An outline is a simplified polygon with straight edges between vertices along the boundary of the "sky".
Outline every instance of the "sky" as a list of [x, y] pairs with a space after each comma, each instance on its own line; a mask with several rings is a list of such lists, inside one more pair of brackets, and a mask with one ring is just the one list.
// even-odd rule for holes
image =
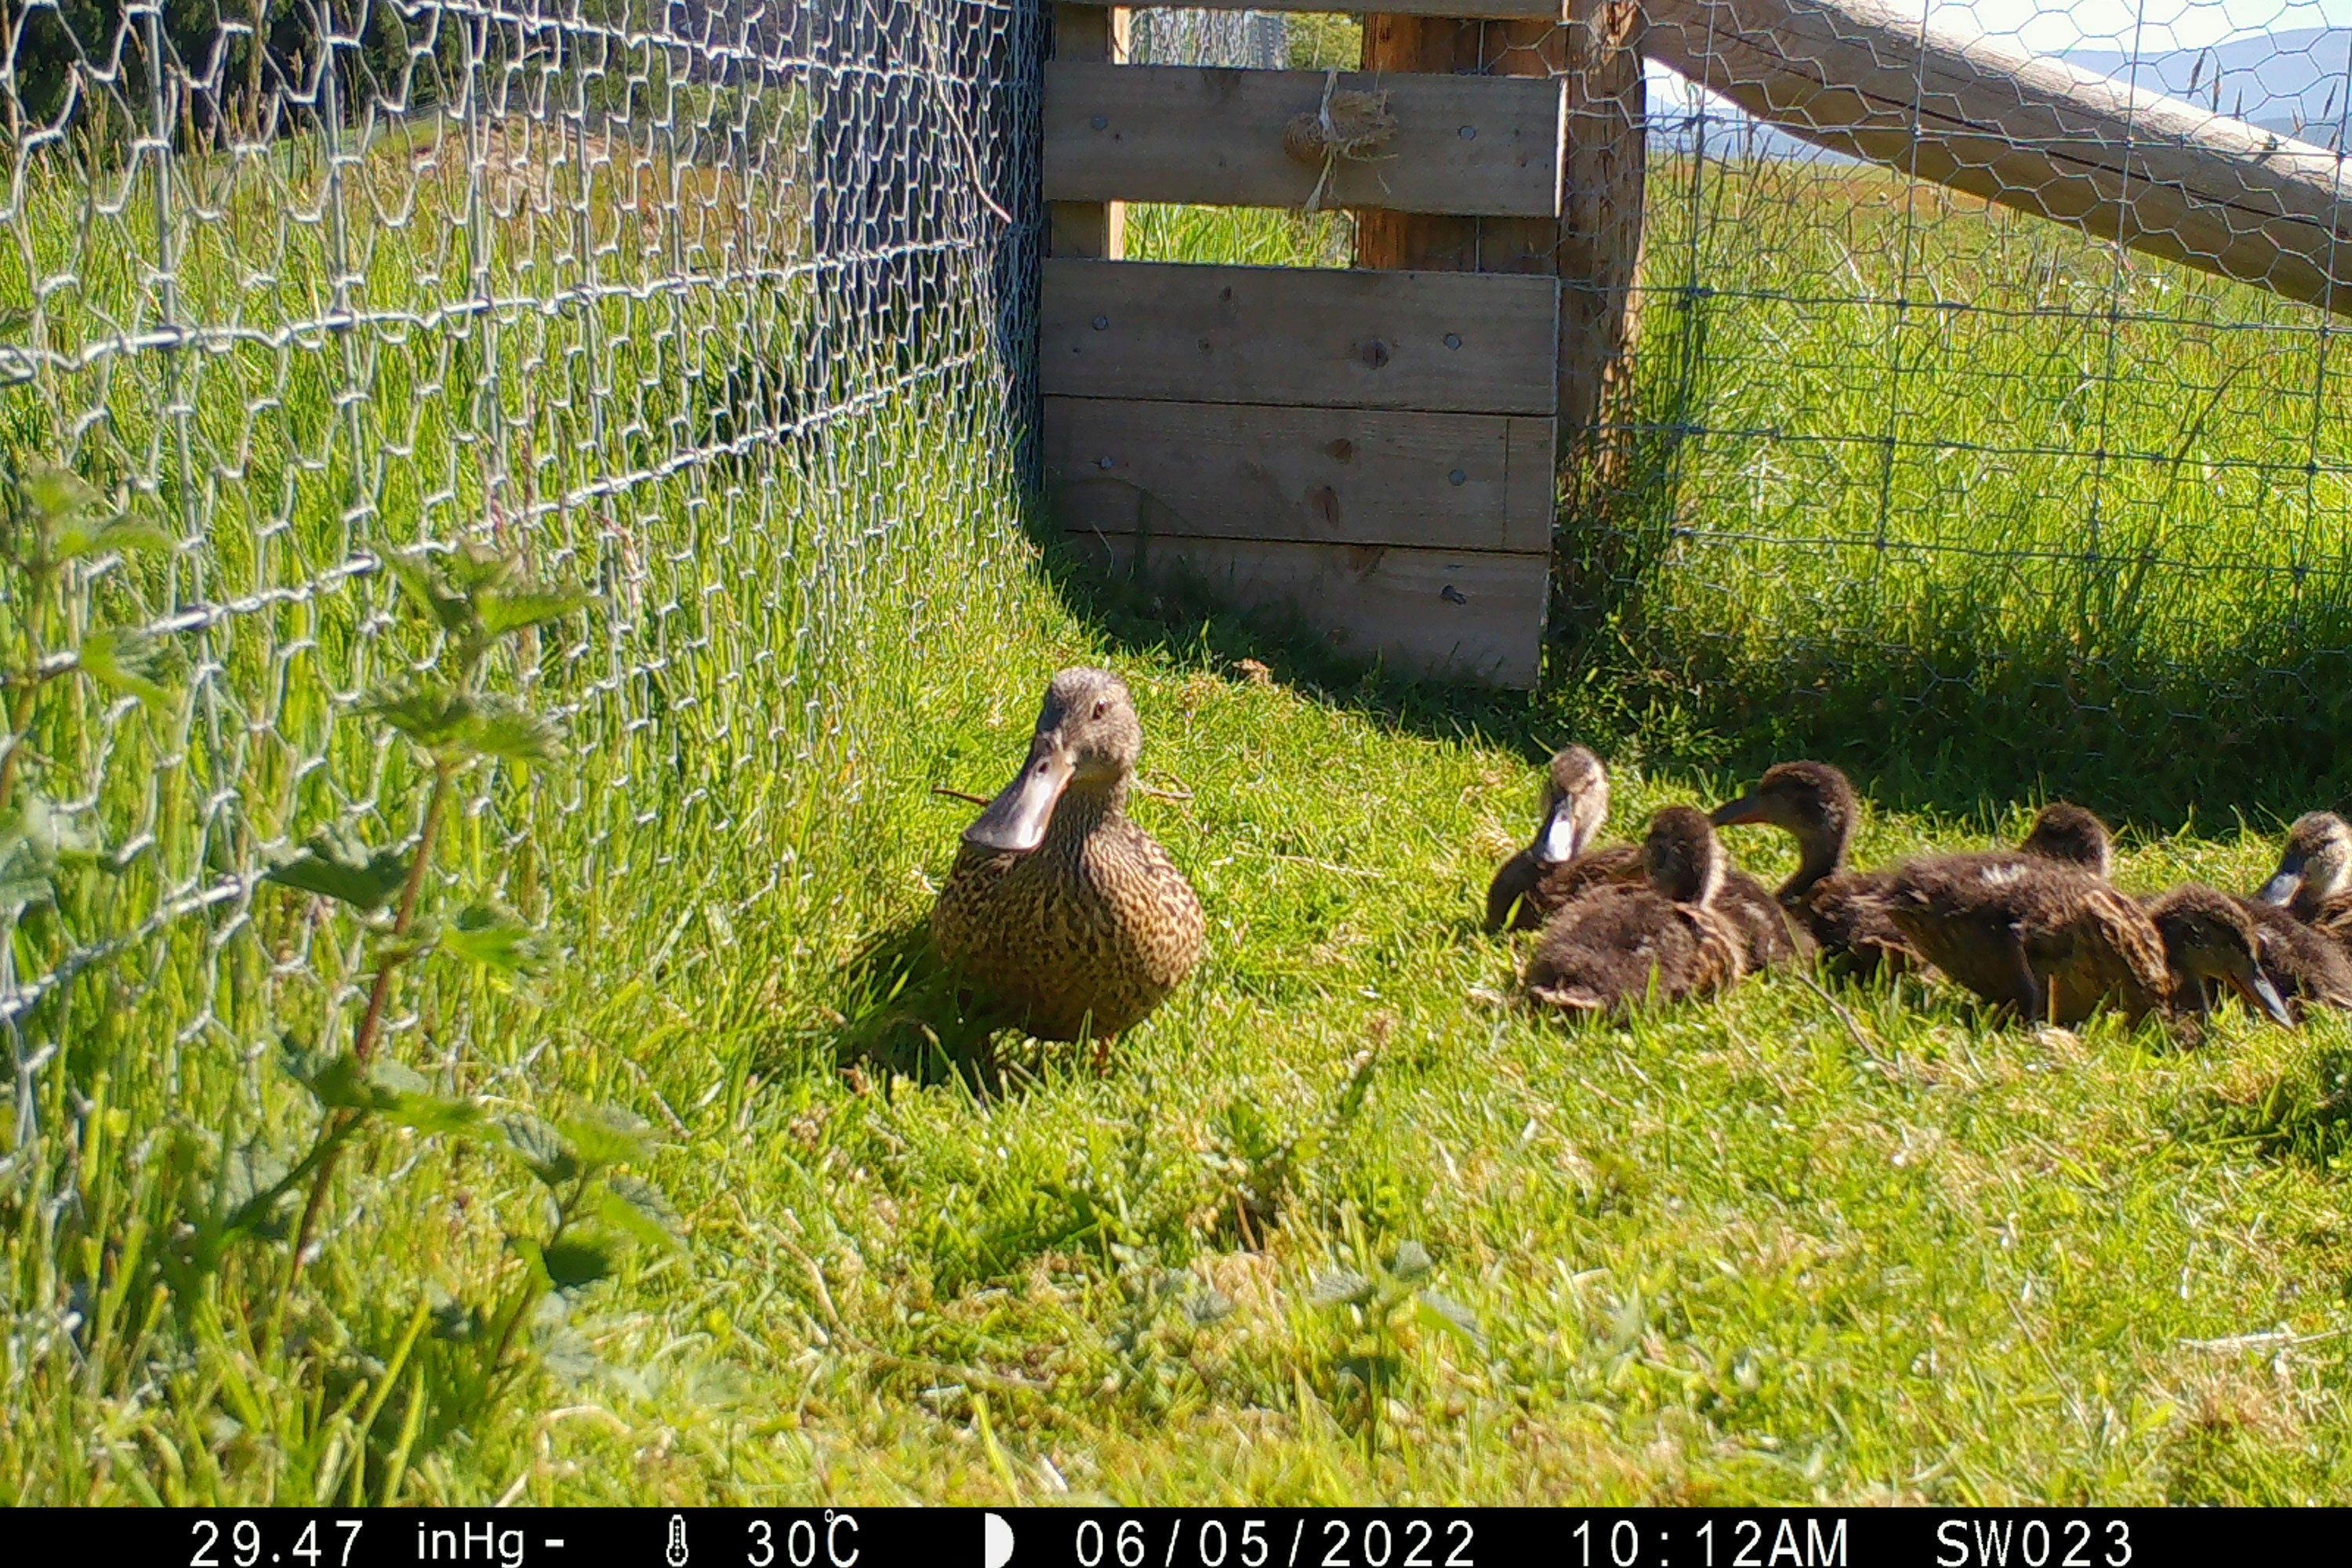
[[[1932, 21], [1940, 26], [2007, 38], [2035, 53], [2055, 53], [2077, 47], [2101, 48], [2147, 55], [2190, 49], [2247, 35], [2314, 27], [2352, 26], [2352, 0], [1925, 0]], [[1891, 0], [1890, 8], [1916, 15], [1922, 0]]]

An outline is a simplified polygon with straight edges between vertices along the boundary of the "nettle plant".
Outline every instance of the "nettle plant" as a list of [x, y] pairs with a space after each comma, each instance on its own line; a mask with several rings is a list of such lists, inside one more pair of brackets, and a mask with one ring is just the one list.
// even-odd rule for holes
[[128, 554], [165, 551], [170, 536], [65, 468], [41, 463], [21, 472], [5, 490], [5, 517], [0, 517], [0, 558], [16, 582], [16, 646], [3, 654], [6, 730], [0, 752], [0, 932], [17, 927], [28, 910], [55, 903], [59, 872], [72, 865], [106, 866], [96, 836], [62, 806], [46, 784], [52, 765], [35, 745], [43, 704], [77, 679], [153, 706], [169, 702], [167, 640], [130, 626], [98, 626], [77, 632], [64, 601], [79, 574]]
[[310, 1041], [282, 1030], [281, 1065], [315, 1099], [319, 1116], [305, 1150], [271, 1180], [252, 1179], [194, 1225], [177, 1263], [194, 1274], [215, 1270], [231, 1247], [252, 1241], [289, 1243], [270, 1337], [306, 1266], [314, 1259], [344, 1150], [392, 1128], [426, 1138], [475, 1140], [509, 1152], [544, 1188], [543, 1230], [506, 1238], [518, 1263], [488, 1303], [425, 1302], [376, 1384], [379, 1396], [393, 1384], [428, 1317], [437, 1339], [484, 1350], [447, 1392], [460, 1406], [492, 1396], [544, 1353], [577, 1354], [562, 1333], [563, 1299], [611, 1274], [624, 1247], [677, 1246], [674, 1214], [658, 1189], [623, 1170], [649, 1159], [646, 1125], [628, 1111], [605, 1107], [549, 1120], [518, 1110], [499, 1114], [480, 1098], [443, 1092], [385, 1049], [385, 1032], [403, 974], [430, 962], [454, 962], [528, 977], [545, 966], [542, 945], [519, 916], [442, 871], [436, 858], [467, 775], [494, 763], [543, 767], [559, 762], [563, 738], [556, 723], [514, 697], [484, 689], [485, 673], [502, 645], [587, 608], [591, 595], [573, 584], [535, 581], [513, 556], [471, 542], [446, 552], [395, 554], [385, 563], [407, 603], [433, 625], [438, 650], [424, 672], [369, 696], [358, 718], [392, 730], [414, 750], [428, 784], [412, 841], [372, 846], [341, 826], [321, 832], [278, 862], [262, 879], [322, 900], [362, 934], [373, 972], [363, 988], [329, 987], [328, 1013]]
[[1339, 1331], [1339, 1352], [1329, 1364], [1339, 1385], [1356, 1391], [1357, 1415], [1368, 1458], [1377, 1450], [1379, 1428], [1391, 1394], [1410, 1375], [1417, 1331], [1433, 1331], [1455, 1338], [1474, 1352], [1484, 1354], [1486, 1341], [1475, 1314], [1466, 1307], [1424, 1283], [1435, 1262], [1422, 1243], [1408, 1238], [1401, 1243], [1385, 1264], [1375, 1264], [1369, 1274], [1339, 1268], [1318, 1273], [1307, 1292], [1308, 1304], [1331, 1315]]

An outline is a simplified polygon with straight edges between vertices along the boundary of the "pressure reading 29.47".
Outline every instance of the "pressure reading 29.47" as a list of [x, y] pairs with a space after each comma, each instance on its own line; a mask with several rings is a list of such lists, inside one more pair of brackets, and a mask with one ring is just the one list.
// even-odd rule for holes
[[[191, 1552], [187, 1568], [255, 1568], [290, 1562], [303, 1568], [349, 1568], [352, 1550], [360, 1537], [364, 1521], [353, 1517], [325, 1521], [313, 1517], [304, 1521], [290, 1541], [272, 1545], [259, 1521], [251, 1518], [234, 1519], [225, 1531], [219, 1521], [201, 1517], [191, 1521]], [[292, 1524], [290, 1521], [273, 1521], [282, 1528]], [[322, 1541], [321, 1522], [330, 1527]]]

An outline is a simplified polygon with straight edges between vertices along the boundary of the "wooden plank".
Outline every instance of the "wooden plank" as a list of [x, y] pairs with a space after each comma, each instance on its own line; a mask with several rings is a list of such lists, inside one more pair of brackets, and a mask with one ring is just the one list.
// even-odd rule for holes
[[1245, 607], [1287, 605], [1327, 637], [1334, 650], [1350, 658], [1380, 658], [1391, 667], [1416, 676], [1474, 679], [1520, 690], [1533, 687], [1538, 674], [1548, 584], [1547, 555], [1447, 552], [1384, 546], [1166, 539], [1145, 535], [1068, 534], [1073, 552], [1102, 567], [1159, 582], [1194, 582], [1223, 600]]
[[1786, 130], [1830, 148], [2063, 223], [2147, 253], [2339, 311], [2352, 305], [2352, 223], [2341, 200], [2338, 159], [2326, 150], [1933, 21], [1896, 0], [1649, 0], [1641, 51]]
[[1550, 416], [1554, 413], [1558, 281], [1550, 278], [1057, 260], [1044, 263], [1040, 340], [1040, 389], [1047, 395], [1202, 402]]
[[[1381, 0], [1383, 10], [1406, 15], [1473, 19], [1537, 19], [1556, 22], [1562, 19], [1566, 9], [1562, 0]], [[1263, 12], [1327, 13], [1335, 9], [1331, 0], [1183, 0], [1183, 8], [1209, 10], [1248, 10]]]
[[1045, 475], [1065, 529], [1118, 534], [1408, 545], [1532, 552], [1549, 549], [1552, 510], [1552, 421], [1527, 416], [1413, 414], [1366, 410], [1048, 398], [1044, 412]]
[[[1128, 58], [1130, 13], [1127, 9], [1074, 4], [1057, 0], [1053, 8], [1053, 58], [1058, 61], [1118, 64]], [[1116, 201], [1048, 202], [1047, 253], [1054, 257], [1114, 259], [1123, 253], [1125, 208]]]
[[1327, 90], [1325, 72], [1088, 64], [1056, 60], [1045, 72], [1045, 195], [1052, 201], [1127, 200], [1297, 208], [1318, 193], [1320, 205], [1416, 212], [1556, 217], [1560, 205], [1563, 84], [1549, 78], [1340, 74], [1337, 91], [1383, 91], [1398, 129], [1373, 160], [1335, 160], [1327, 181], [1321, 164], [1302, 163], [1284, 152], [1284, 131], [1295, 116], [1316, 113]]

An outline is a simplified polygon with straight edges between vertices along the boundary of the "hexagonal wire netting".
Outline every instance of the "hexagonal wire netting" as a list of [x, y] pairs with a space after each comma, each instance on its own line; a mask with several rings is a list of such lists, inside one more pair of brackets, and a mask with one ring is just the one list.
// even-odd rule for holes
[[[536, 919], [546, 908], [529, 831], [558, 820], [588, 882], [662, 875], [679, 847], [723, 837], [745, 809], [792, 812], [845, 744], [832, 689], [850, 678], [877, 604], [897, 604], [919, 641], [921, 584], [898, 543], [908, 531], [1002, 525], [1013, 495], [1040, 226], [1034, 125], [1045, 23], [1038, 5], [1004, 0], [548, 0], [157, 5], [72, 0], [0, 16], [0, 132], [11, 176], [0, 216], [0, 446], [12, 470], [0, 635], [11, 743], [0, 776], [0, 999], [15, 1078], [0, 1164], [22, 1173], [37, 1122], [76, 1115], [44, 1067], [134, 1029], [162, 1100], [236, 1125], [280, 1029], [315, 1029], [368, 981], [367, 942], [257, 881], [322, 829], [375, 847], [414, 843], [429, 769], [363, 706], [372, 693], [423, 676], [445, 647], [383, 568], [390, 552], [486, 544], [533, 576], [583, 584], [597, 608], [500, 645], [485, 679], [563, 724], [566, 767], [471, 769], [457, 818], [482, 889]], [[60, 565], [43, 559], [29, 489], [45, 466], [63, 466], [133, 521]]]
[[[2352, 682], [2347, 427], [2337, 319], [2315, 304], [2341, 277], [2340, 153], [2352, 98], [2352, 6], [2330, 0], [1648, 0], [1645, 5], [1579, 2], [1565, 33], [1521, 21], [1450, 24], [1456, 37], [1419, 46], [1422, 68], [1540, 74], [1632, 47], [1643, 68], [1616, 100], [1641, 129], [1646, 171], [1604, 198], [1643, 211], [1633, 369], [1602, 407], [1602, 484], [1573, 489], [1560, 519], [1547, 679], [1595, 733], [1641, 729], [1657, 748], [1743, 765], [1803, 751], [1914, 775], [1942, 759], [1992, 793], [2084, 787], [2120, 810], [2319, 803], [2347, 784], [2336, 742]], [[1355, 23], [1331, 17], [1157, 12], [1138, 16], [1138, 58], [1232, 66], [1277, 22], [1291, 67], [1351, 67], [1366, 55]], [[1346, 265], [1347, 217], [1323, 214], [1291, 230], [1149, 208], [1129, 216], [1130, 255]], [[1523, 219], [1482, 225], [1482, 266], [1528, 261]]]
[[[319, 925], [256, 916], [255, 882], [291, 846], [329, 826], [383, 844], [415, 834], [418, 776], [404, 748], [353, 718], [365, 695], [436, 655], [381, 567], [390, 549], [476, 541], [599, 590], [603, 610], [525, 644], [494, 678], [566, 721], [572, 768], [526, 789], [509, 767], [471, 774], [463, 816], [480, 843], [519, 846], [530, 821], [561, 816], [591, 879], [659, 874], [674, 843], [730, 829], [745, 772], [803, 779], [842, 744], [826, 683], [852, 679], [879, 601], [921, 636], [921, 594], [896, 542], [916, 523], [1004, 531], [1021, 472], [1039, 210], [1034, 123], [1045, 11], [1026, 0], [856, 0], [824, 5], [593, 0], [166, 8], [78, 0], [0, 19], [9, 187], [0, 216], [0, 442], [21, 477], [51, 461], [127, 500], [163, 550], [101, 550], [28, 578], [19, 498], [0, 626], [11, 746], [0, 773], [0, 1002], [14, 1059], [15, 1151], [32, 1130], [40, 1069], [102, 1016], [135, 1005], [170, 1094], [193, 1041], [254, 1061], [281, 984], [315, 971], [349, 992], [362, 950], [314, 964]], [[1989, 789], [2099, 773], [2175, 805], [2197, 780], [2238, 778], [2231, 805], [2334, 787], [2352, 655], [2347, 414], [2331, 314], [2344, 127], [2352, 109], [2352, 18], [2339, 1], [1653, 0], [1632, 109], [1648, 153], [1636, 369], [1603, 406], [1609, 483], [1577, 493], [1560, 528], [1551, 673], [1568, 699], [1699, 752], [1964, 758]], [[1145, 29], [1147, 58], [1345, 64], [1347, 21], [1233, 17]], [[1557, 60], [1557, 45], [1500, 36], [1472, 69]], [[2058, 221], [2103, 209], [2147, 215], [2127, 246]], [[1345, 263], [1344, 218], [1322, 214], [1306, 259]], [[532, 913], [537, 875], [520, 851], [500, 890]], [[1636, 38], [1629, 6], [1579, 6], [1621, 44]]]

